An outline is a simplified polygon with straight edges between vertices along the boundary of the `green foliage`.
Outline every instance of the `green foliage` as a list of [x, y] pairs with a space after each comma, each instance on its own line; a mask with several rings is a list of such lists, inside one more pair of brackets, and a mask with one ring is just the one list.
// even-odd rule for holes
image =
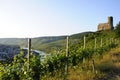
[[85, 36], [83, 35], [88, 35], [94, 32], [84, 32], [82, 33], [74, 34], [69, 37], [72, 39], [79, 39], [83, 37]]
[[[70, 67], [71, 66], [75, 66], [82, 62], [86, 58], [90, 59], [91, 58], [95, 55], [102, 55], [102, 53], [108, 51], [112, 48], [116, 47], [117, 45], [111, 42], [111, 45], [110, 43], [106, 44], [105, 42], [106, 38], [107, 35], [109, 37], [114, 36], [114, 32], [110, 31], [108, 31], [112, 33], [111, 34], [107, 34], [109, 33], [105, 31], [106, 32], [100, 32], [87, 34], [86, 37], [86, 46], [87, 46], [84, 50], [83, 47], [83, 36], [80, 40], [80, 41], [74, 44], [71, 44], [69, 47], [69, 55], [70, 56], [66, 57], [65, 52], [65, 50], [62, 50], [61, 52], [61, 48], [58, 54], [54, 54], [58, 51], [55, 52], [49, 57], [44, 60], [44, 62], [41, 62], [40, 60], [40, 56], [37, 55], [37, 56], [34, 55], [30, 56], [29, 66], [29, 70], [28, 67], [28, 63], [27, 58], [24, 58], [22, 57], [23, 53], [19, 54], [18, 56], [14, 57], [14, 59], [12, 63], [8, 64], [5, 65], [3, 70], [2, 71], [2, 80], [9, 80], [7, 79], [14, 80], [39, 80], [41, 79], [46, 80], [50, 77], [52, 76], [53, 77], [57, 75], [58, 73], [59, 78], [63, 77], [65, 75], [65, 71], [66, 61], [68, 61]], [[95, 37], [97, 40], [97, 46], [98, 47], [94, 48], [94, 41]], [[102, 37], [104, 42], [102, 43], [104, 44], [101, 48], [100, 46], [101, 38]], [[71, 40], [70, 42], [72, 42]]]
[[[27, 58], [21, 58], [22, 54], [17, 55], [19, 56], [14, 57], [14, 61], [10, 64], [6, 65], [3, 71], [2, 78], [2, 80], [8, 80], [6, 79], [15, 80], [32, 80], [47, 79], [45, 78], [48, 74], [50, 76], [54, 76], [58, 73], [62, 74], [59, 76], [63, 76], [65, 71], [64, 70], [66, 63], [67, 59], [68, 59], [69, 65], [75, 66], [83, 60], [83, 58], [91, 58], [94, 54], [94, 49], [83, 49], [79, 48], [76, 52], [72, 51], [74, 52], [69, 52], [69, 57], [67, 58], [65, 55], [65, 53], [61, 53], [56, 55], [54, 54], [49, 58], [48, 58], [43, 62], [41, 64], [40, 57], [41, 56], [31, 56], [30, 59], [29, 69], [27, 69], [28, 65], [27, 60]], [[96, 55], [100, 55], [104, 52], [110, 50], [112, 48], [116, 47], [116, 45], [115, 44], [112, 44], [99, 48], [96, 49]]]
[[115, 32], [117, 37], [120, 37], [120, 22], [116, 25], [115, 30]]
[[27, 58], [22, 58], [22, 53], [20, 54], [19, 55], [14, 57], [14, 61], [12, 63], [8, 64], [5, 66], [4, 67], [2, 74], [2, 75], [1, 79], [4, 80], [9, 80], [7, 79], [12, 80], [39, 80], [40, 78], [40, 73], [41, 67], [40, 56], [31, 56], [29, 66], [30, 66], [28, 70], [28, 63]]

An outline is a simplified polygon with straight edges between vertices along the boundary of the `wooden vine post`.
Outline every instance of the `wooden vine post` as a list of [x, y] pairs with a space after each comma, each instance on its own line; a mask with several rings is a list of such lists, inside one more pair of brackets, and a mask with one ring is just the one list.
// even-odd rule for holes
[[[94, 59], [92, 59], [92, 65], [93, 73], [95, 73], [95, 66]], [[94, 50], [95, 55], [96, 53], [96, 43], [97, 41], [95, 37], [95, 41]]]
[[95, 44], [94, 48], [96, 49], [96, 37], [95, 40]]
[[84, 35], [84, 50], [86, 47], [86, 37]]
[[97, 47], [96, 42], [97, 42], [95, 37], [94, 48], [94, 54], [96, 54], [96, 49]]
[[101, 48], [103, 44], [102, 45], [103, 42], [101, 37]]
[[94, 59], [92, 59], [92, 64], [93, 72], [95, 75], [95, 66]]
[[29, 58], [30, 60], [31, 48], [31, 40], [32, 39], [28, 38], [28, 52], [27, 56], [28, 62], [28, 71], [29, 69], [29, 60], [30, 62]]
[[69, 54], [68, 50], [69, 42], [69, 37], [67, 35], [66, 42], [66, 56], [67, 60], [66, 60], [65, 73], [65, 77], [66, 79], [65, 80], [67, 79], [68, 71], [68, 58]]

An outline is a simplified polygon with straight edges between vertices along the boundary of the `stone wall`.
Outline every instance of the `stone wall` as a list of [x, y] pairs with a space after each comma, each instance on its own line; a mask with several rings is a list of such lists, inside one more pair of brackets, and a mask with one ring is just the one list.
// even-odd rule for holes
[[111, 16], [109, 17], [108, 18], [108, 22], [106, 23], [100, 23], [98, 26], [98, 31], [109, 30], [113, 30], [114, 29], [113, 24], [113, 17]]

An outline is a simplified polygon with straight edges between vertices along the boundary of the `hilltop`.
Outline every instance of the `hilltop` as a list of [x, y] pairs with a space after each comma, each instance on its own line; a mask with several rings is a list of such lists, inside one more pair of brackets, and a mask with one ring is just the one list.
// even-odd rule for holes
[[[59, 51], [65, 49], [66, 45], [66, 36], [50, 36], [46, 37], [40, 37], [32, 38], [32, 49], [35, 49], [43, 51], [48, 53], [52, 51]], [[93, 43], [95, 38], [97, 38], [97, 41], [100, 41], [101, 37], [102, 37], [105, 42], [106, 37], [107, 38], [114, 38], [115, 36], [115, 34], [113, 30], [107, 30], [109, 31], [94, 32], [86, 32], [74, 34], [69, 36], [69, 45], [78, 45], [78, 43], [80, 47], [81, 46], [83, 45], [83, 38], [85, 34], [86, 38], [87, 46], [90, 47], [91, 43]], [[21, 47], [27, 47], [27, 38], [1, 38], [0, 40], [0, 44], [9, 45], [19, 45]]]
[[[35, 49], [41, 50], [47, 52], [49, 52], [53, 50], [59, 50], [65, 48], [66, 38], [66, 36], [49, 36], [47, 37], [40, 37], [32, 38], [32, 48]], [[18, 45], [22, 47], [27, 47], [27, 38], [0, 38], [0, 44], [9, 45]], [[79, 33], [71, 35], [70, 34], [70, 38], [72, 42], [73, 43], [77, 43], [79, 40], [81, 38], [85, 35], [93, 32], [82, 32], [84, 33]]]

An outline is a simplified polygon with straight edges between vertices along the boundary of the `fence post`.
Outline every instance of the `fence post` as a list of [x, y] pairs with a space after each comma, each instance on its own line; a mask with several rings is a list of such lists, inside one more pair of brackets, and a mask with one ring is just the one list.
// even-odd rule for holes
[[92, 64], [93, 72], [95, 75], [95, 66], [94, 59], [92, 59]]
[[69, 37], [67, 35], [66, 42], [66, 58], [67, 58], [66, 62], [65, 71], [65, 80], [67, 80], [68, 70], [68, 58], [69, 54], [68, 51], [69, 41]]
[[96, 54], [96, 47], [97, 49], [96, 44], [96, 39], [95, 37], [94, 48], [94, 54]]
[[101, 37], [101, 48], [102, 46], [102, 42], [103, 42]]
[[29, 69], [29, 60], [31, 52], [31, 40], [32, 39], [28, 38], [28, 52], [27, 56], [28, 60], [28, 71]]
[[84, 50], [86, 47], [86, 38], [84, 34]]
[[96, 49], [96, 37], [95, 40], [95, 44], [94, 48]]

